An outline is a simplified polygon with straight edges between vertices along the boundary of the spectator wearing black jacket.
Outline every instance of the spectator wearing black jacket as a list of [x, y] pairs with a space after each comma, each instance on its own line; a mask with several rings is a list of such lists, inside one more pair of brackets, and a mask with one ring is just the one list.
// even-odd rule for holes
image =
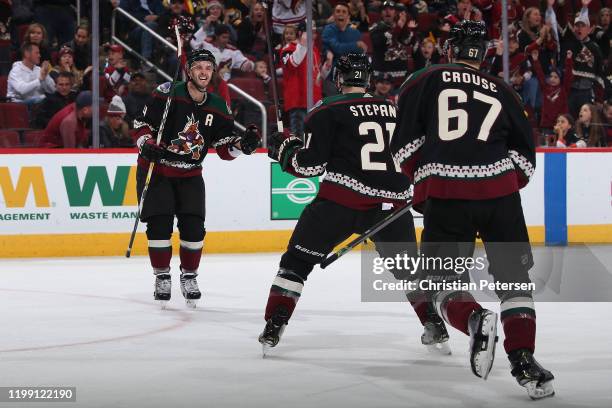
[[151, 97], [151, 90], [148, 82], [145, 76], [141, 72], [137, 72], [132, 75], [131, 80], [128, 86], [129, 92], [123, 99], [126, 109], [126, 115], [125, 119], [131, 128], [133, 127], [133, 120], [142, 115], [144, 109]]
[[371, 27], [370, 32], [370, 36], [373, 47], [373, 54], [372, 63], [375, 77], [386, 74], [390, 77], [395, 87], [399, 87], [404, 80], [408, 72], [408, 61], [410, 53], [409, 44], [413, 38], [413, 34], [410, 30], [408, 22], [409, 17], [406, 11], [397, 12], [396, 5], [393, 1], [388, 0], [384, 2], [380, 21]]
[[74, 77], [72, 73], [68, 72], [60, 72], [55, 79], [55, 83], [56, 91], [51, 94], [46, 94], [46, 96], [42, 103], [36, 108], [35, 114], [32, 115], [34, 118], [33, 124], [35, 128], [39, 128], [44, 129], [53, 116], [67, 105], [75, 101], [77, 93], [72, 90], [74, 83]]
[[74, 62], [77, 69], [84, 70], [91, 65], [92, 58], [91, 53], [91, 49], [90, 36], [88, 28], [86, 25], [81, 25], [77, 27], [72, 40], [63, 45], [72, 49], [74, 54]]
[[248, 16], [246, 16], [236, 28], [238, 40], [237, 43], [237, 48], [241, 50], [245, 54], [254, 55], [257, 59], [261, 59], [266, 52], [266, 36], [264, 28], [264, 16], [265, 10], [263, 6], [259, 1], [252, 6], [251, 11]]

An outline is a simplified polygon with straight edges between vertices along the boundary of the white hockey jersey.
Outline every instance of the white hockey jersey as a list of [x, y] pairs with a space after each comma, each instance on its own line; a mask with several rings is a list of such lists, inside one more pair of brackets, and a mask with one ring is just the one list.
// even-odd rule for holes
[[306, 19], [306, 9], [305, 0], [274, 0], [272, 11], [272, 19], [274, 32], [281, 35], [286, 25], [297, 25]]
[[[208, 41], [203, 41], [198, 48], [199, 49], [203, 48], [211, 52], [215, 57], [218, 69], [227, 66], [231, 69], [239, 69], [246, 72], [254, 70], [254, 65], [252, 61], [245, 57], [241, 51], [228, 44], [226, 48], [222, 49], [216, 47], [215, 45]], [[223, 75], [223, 80], [228, 81], [231, 77], [231, 73], [228, 72]]]

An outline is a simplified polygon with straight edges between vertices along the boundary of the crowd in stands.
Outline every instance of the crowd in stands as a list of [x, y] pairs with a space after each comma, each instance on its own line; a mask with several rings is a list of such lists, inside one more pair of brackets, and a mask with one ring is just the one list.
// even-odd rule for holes
[[[100, 0], [100, 67], [92, 67], [90, 20], [91, 0], [81, 0], [80, 26], [77, 22], [75, 0], [0, 0], [0, 125], [0, 147], [11, 147], [15, 144], [48, 147], [91, 147], [92, 79], [95, 74], [100, 80], [102, 98], [100, 132], [100, 147], [133, 147], [130, 129], [146, 103], [154, 86], [165, 81], [158, 69], [170, 76], [184, 64], [173, 50], [162, 45], [149, 31], [119, 15], [115, 32], [130, 50], [110, 39], [112, 10], [119, 7], [175, 46], [177, 42], [172, 27], [179, 19], [189, 22], [190, 30], [181, 34], [184, 50], [204, 48], [214, 53], [219, 67], [209, 89], [227, 99], [239, 123], [261, 122], [261, 116], [253, 105], [227, 87], [229, 81], [267, 104], [270, 123], [275, 121], [271, 77], [275, 73], [286, 124], [294, 134], [302, 134], [307, 108], [307, 25], [314, 28], [313, 100], [336, 93], [332, 72], [337, 57], [348, 52], [368, 53], [374, 62], [371, 92], [394, 101], [400, 86], [411, 73], [434, 64], [447, 63], [443, 45], [452, 26], [464, 18], [486, 21], [491, 39], [481, 70], [493, 76], [503, 77], [502, 0], [313, 0], [313, 21], [307, 21], [305, 0], [270, 0], [273, 57], [267, 56], [265, 6], [256, 0]], [[612, 146], [612, 111], [611, 0], [508, 0], [509, 36], [509, 81], [523, 102], [539, 146], [576, 147]], [[151, 63], [133, 56], [132, 49]]]

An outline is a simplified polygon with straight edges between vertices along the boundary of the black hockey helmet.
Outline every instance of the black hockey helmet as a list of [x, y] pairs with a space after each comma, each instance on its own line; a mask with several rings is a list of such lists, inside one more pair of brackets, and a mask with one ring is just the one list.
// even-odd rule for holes
[[216, 71], [217, 66], [216, 65], [216, 60], [213, 54], [209, 51], [205, 49], [201, 49], [195, 50], [190, 51], [187, 57], [187, 69], [190, 70], [193, 63], [199, 61], [209, 61], [213, 65], [213, 69]]
[[484, 59], [488, 41], [487, 30], [485, 23], [481, 21], [463, 20], [452, 27], [449, 33], [449, 37], [444, 46], [444, 53], [447, 54], [448, 48], [452, 50], [454, 59], [469, 60], [474, 60], [480, 62]]
[[367, 88], [370, 83], [370, 77], [372, 72], [372, 68], [370, 60], [368, 56], [364, 54], [351, 53], [341, 56], [336, 62], [334, 82], [339, 90], [344, 86], [360, 87]]

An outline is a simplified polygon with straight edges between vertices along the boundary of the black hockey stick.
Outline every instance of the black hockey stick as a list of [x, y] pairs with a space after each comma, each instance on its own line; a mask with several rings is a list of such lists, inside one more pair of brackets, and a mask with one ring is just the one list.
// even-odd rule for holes
[[366, 240], [381, 230], [412, 209], [412, 203], [410, 200], [407, 205], [393, 212], [342, 248], [336, 252], [324, 259], [320, 264], [321, 269], [324, 269], [328, 266]]
[[278, 89], [276, 71], [274, 61], [274, 52], [271, 39], [273, 32], [273, 27], [271, 27], [269, 17], [269, 9], [267, 1], [263, 1], [262, 4], [265, 9], [264, 16], [264, 28], [266, 36], [266, 41], [268, 52], [268, 62], [271, 74], [272, 95], [276, 113], [277, 127], [277, 132], [283, 132], [282, 111], [280, 103], [280, 99], [278, 93]]
[[[157, 135], [156, 144], [160, 144], [172, 99], [173, 99], [175, 88], [175, 84], [178, 78], [178, 75], [181, 70], [182, 42], [179, 27], [180, 23], [178, 23], [174, 26], [177, 42], [178, 64], [173, 79], [160, 124]], [[130, 257], [138, 226], [140, 217], [152, 175], [155, 162], [150, 162], [142, 193], [140, 198], [137, 215], [134, 224], [125, 257], [129, 258]]]

